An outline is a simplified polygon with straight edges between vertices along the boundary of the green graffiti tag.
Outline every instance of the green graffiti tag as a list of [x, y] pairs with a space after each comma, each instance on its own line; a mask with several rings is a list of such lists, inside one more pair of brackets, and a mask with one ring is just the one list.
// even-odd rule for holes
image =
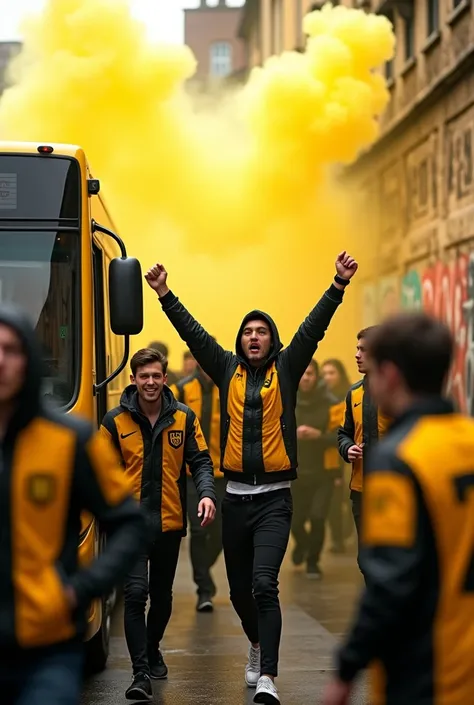
[[420, 276], [416, 270], [411, 270], [402, 278], [401, 289], [401, 308], [405, 310], [420, 310], [422, 307], [422, 286]]

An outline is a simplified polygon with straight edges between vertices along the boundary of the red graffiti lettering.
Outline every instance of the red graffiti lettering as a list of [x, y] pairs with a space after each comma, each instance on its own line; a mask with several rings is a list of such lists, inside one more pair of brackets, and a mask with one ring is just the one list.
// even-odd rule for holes
[[448, 389], [449, 393], [460, 410], [465, 412], [467, 408], [466, 391], [466, 368], [465, 364], [468, 344], [466, 318], [463, 308], [468, 298], [468, 256], [460, 255], [455, 261], [445, 264], [438, 262], [422, 274], [422, 285], [423, 307], [425, 311], [439, 318], [449, 326], [455, 342], [455, 355], [449, 378]]

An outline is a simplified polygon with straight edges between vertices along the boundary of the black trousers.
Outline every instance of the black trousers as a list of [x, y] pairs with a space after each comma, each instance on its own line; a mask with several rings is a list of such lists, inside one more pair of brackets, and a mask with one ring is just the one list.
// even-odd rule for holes
[[357, 534], [358, 551], [357, 552], [357, 561], [360, 571], [363, 573], [360, 563], [360, 541], [361, 523], [362, 501], [362, 492], [352, 490], [350, 495], [352, 504], [352, 511]]
[[347, 490], [342, 479], [342, 477], [337, 484], [335, 479], [334, 484], [333, 494], [328, 515], [328, 522], [330, 529], [331, 537], [334, 547], [342, 547], [344, 543], [343, 514], [344, 498], [344, 494]]
[[[294, 509], [291, 530], [298, 547], [304, 551], [308, 564], [318, 564], [325, 539], [325, 525], [328, 514], [334, 488], [334, 475], [328, 471], [322, 471], [309, 475], [301, 475], [293, 484], [292, 492]], [[311, 527], [309, 533], [305, 527], [305, 523], [309, 520]]]
[[[125, 580], [124, 589], [124, 623], [126, 640], [132, 663], [134, 675], [140, 672], [149, 673], [148, 655], [149, 650], [158, 649], [172, 612], [172, 589], [178, 561], [181, 539], [181, 532], [159, 533], [147, 552], [143, 552], [136, 564]], [[145, 610], [148, 597], [150, 597], [150, 608], [145, 624]]]
[[292, 498], [289, 488], [259, 494], [243, 496], [226, 493], [222, 506], [223, 528], [223, 544], [231, 601], [241, 621], [245, 634], [251, 643], [261, 645], [261, 674], [277, 676], [282, 622], [279, 600], [278, 575], [288, 544], [292, 514]]
[[199, 502], [197, 491], [192, 478], [187, 478], [187, 494], [188, 516], [190, 524], [190, 555], [193, 573], [193, 578], [196, 585], [198, 595], [214, 596], [216, 592], [215, 585], [211, 575], [210, 570], [217, 560], [222, 550], [222, 531], [221, 508], [222, 501], [225, 494], [226, 480], [222, 478], [215, 478], [215, 486], [217, 499], [216, 514], [215, 520], [205, 528], [201, 526], [202, 517], [196, 516]]

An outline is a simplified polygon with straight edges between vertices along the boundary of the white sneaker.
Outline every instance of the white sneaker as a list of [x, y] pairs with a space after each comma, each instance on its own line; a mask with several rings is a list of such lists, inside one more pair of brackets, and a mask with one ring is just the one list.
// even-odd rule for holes
[[265, 705], [279, 705], [280, 701], [277, 689], [272, 679], [267, 676], [261, 676], [258, 681], [256, 692], [254, 698], [254, 703], [262, 703]]
[[260, 677], [260, 648], [255, 648], [251, 645], [249, 649], [248, 662], [245, 668], [245, 681], [248, 687], [255, 688]]

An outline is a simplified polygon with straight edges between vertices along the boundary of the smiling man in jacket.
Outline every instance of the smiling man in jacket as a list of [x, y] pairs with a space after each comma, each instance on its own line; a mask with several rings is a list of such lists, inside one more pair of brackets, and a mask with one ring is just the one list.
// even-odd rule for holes
[[284, 349], [275, 323], [269, 315], [259, 310], [250, 311], [244, 318], [236, 337], [236, 354], [224, 350], [191, 315], [167, 286], [167, 273], [162, 264], [156, 264], [144, 275], [148, 283], [158, 294], [164, 311], [203, 369], [219, 388], [221, 409], [221, 468], [228, 481], [227, 490], [222, 506], [224, 552], [231, 600], [250, 643], [248, 662], [245, 669], [245, 681], [249, 687], [256, 687], [255, 703], [280, 703], [274, 680], [278, 674], [278, 658], [281, 633], [281, 614], [278, 595], [278, 576], [288, 543], [292, 514], [291, 481], [297, 477], [297, 451], [295, 408], [298, 384], [342, 299], [344, 290], [358, 267], [354, 259], [344, 252], [337, 257], [334, 282], [299, 328], [288, 347]]
[[[51, 410], [44, 404], [41, 393], [41, 356], [32, 325], [20, 310], [2, 305], [0, 309], [0, 703], [7, 705], [79, 705], [82, 677], [83, 643], [87, 622], [86, 615], [91, 599], [107, 595], [123, 579], [138, 555], [146, 534], [145, 521], [121, 468], [119, 458], [110, 444], [85, 421]], [[82, 509], [92, 513], [107, 532], [107, 544], [98, 559], [84, 569], [79, 567], [79, 547], [80, 519]]]
[[[136, 565], [126, 579], [124, 588], [125, 608], [124, 614], [125, 634], [133, 668], [133, 680], [126, 692], [126, 698], [132, 700], [152, 700], [151, 679], [163, 679], [167, 677], [168, 670], [160, 650], [160, 644], [172, 613], [172, 589], [178, 561], [181, 540], [186, 534], [186, 464], [189, 467], [199, 500], [198, 513], [204, 527], [214, 519], [216, 499], [211, 458], [197, 417], [190, 408], [178, 402], [167, 385], [167, 360], [159, 350], [141, 349], [131, 359], [131, 383], [123, 392], [120, 405], [105, 415], [101, 428], [103, 434], [114, 442], [121, 455], [126, 473], [131, 479], [136, 497], [145, 508], [150, 518], [151, 528], [150, 544], [146, 545]], [[145, 624], [145, 609], [150, 596], [150, 610]]]

